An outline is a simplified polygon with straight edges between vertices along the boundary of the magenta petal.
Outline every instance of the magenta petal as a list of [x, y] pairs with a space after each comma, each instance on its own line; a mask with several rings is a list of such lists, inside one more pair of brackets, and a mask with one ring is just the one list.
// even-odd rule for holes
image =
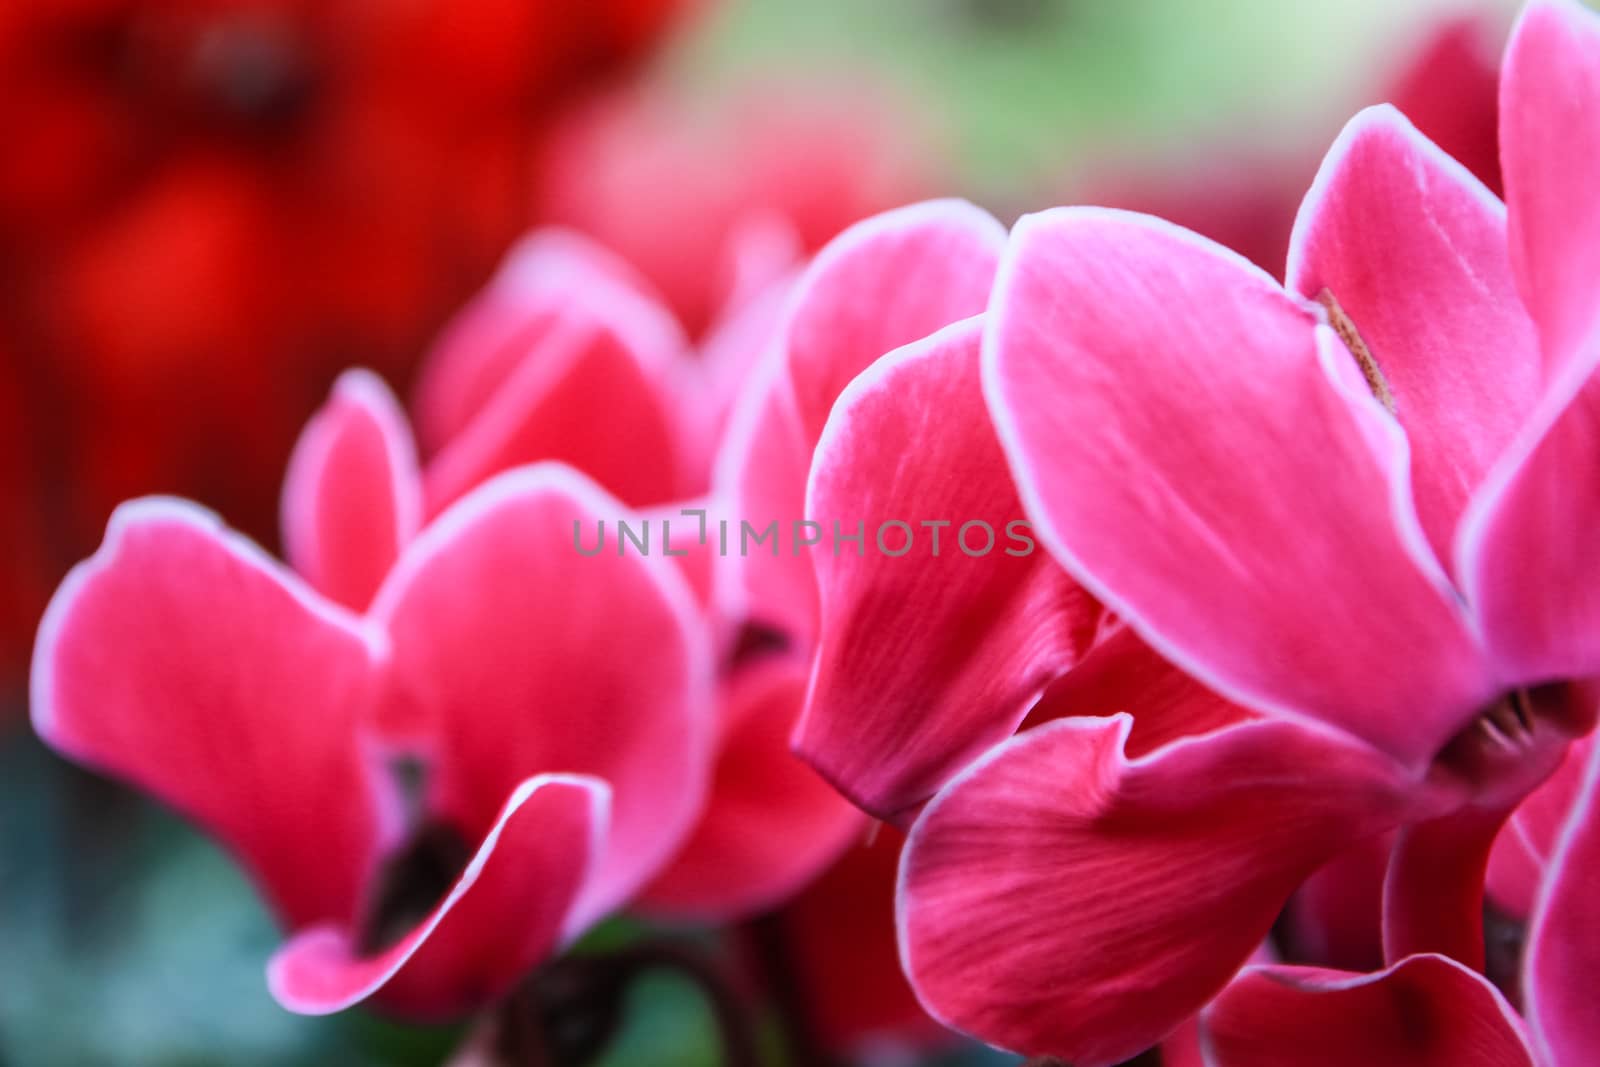
[[1351, 357], [1324, 326], [1259, 270], [1210, 242], [1149, 217], [1098, 209], [1069, 208], [1027, 217], [1018, 224], [989, 314], [985, 362], [986, 392], [1023, 498], [1048, 547], [1111, 609], [1175, 664], [1222, 695], [1246, 705], [1313, 718], [1339, 727], [1414, 765], [1426, 762], [1493, 692], [1452, 591], [1424, 538], [1409, 500], [1406, 441], [1366, 391]]
[[1595, 999], [1594, 977], [1600, 973], [1600, 873], [1600, 745], [1594, 746], [1588, 758], [1578, 802], [1573, 806], [1557, 843], [1529, 927], [1523, 974], [1524, 1008], [1546, 1061], [1555, 1067], [1600, 1063], [1600, 1002]]
[[1383, 938], [1385, 959], [1391, 963], [1415, 954], [1441, 953], [1479, 971], [1484, 965], [1483, 903], [1486, 871], [1493, 842], [1508, 812], [1468, 806], [1439, 817], [1405, 826], [1397, 834], [1384, 885]]
[[521, 242], [509, 252], [492, 283], [447, 326], [422, 367], [415, 398], [417, 432], [430, 456], [462, 432], [490, 404], [528, 352], [539, 350], [562, 328], [564, 310], [576, 300], [590, 307], [621, 306], [643, 329], [640, 340], [647, 347], [681, 348], [684, 342], [675, 324], [646, 294], [634, 271], [614, 254], [579, 233], [546, 227]]
[[1525, 301], [1539, 327], [1548, 377], [1556, 378], [1573, 357], [1582, 355], [1586, 341], [1600, 341], [1595, 335], [1600, 306], [1595, 297], [1595, 279], [1600, 276], [1600, 201], [1593, 193], [1600, 184], [1600, 17], [1569, 0], [1536, 0], [1527, 6], [1508, 46], [1500, 90], [1500, 141], [1508, 210], [1511, 253]]
[[785, 353], [802, 431], [807, 441], [817, 441], [835, 400], [852, 378], [884, 354], [984, 310], [1005, 239], [1004, 229], [994, 218], [972, 204], [957, 200], [941, 200], [912, 205], [875, 216], [846, 229], [820, 252], [799, 283], [784, 338]]
[[1435, 955], [1411, 956], [1383, 972], [1368, 975], [1286, 966], [1250, 967], [1228, 986], [1203, 1016], [1204, 1041], [1213, 1067], [1451, 1067], [1536, 1067], [1519, 1018], [1489, 982], [1452, 959]]
[[1120, 625], [1102, 637], [1074, 667], [1045, 691], [1024, 722], [1023, 729], [1066, 717], [1107, 716], [1125, 711], [1134, 717], [1127, 745], [1128, 755], [1136, 757], [1188, 736], [1202, 734], [1258, 718], [1257, 714], [1215, 694], [1159, 656], [1129, 628]]
[[[834, 409], [813, 461], [807, 517], [824, 531], [865, 524], [863, 553], [825, 541], [810, 552], [821, 594], [821, 624], [815, 672], [806, 712], [795, 734], [796, 750], [861, 807], [886, 819], [925, 800], [956, 771], [1015, 730], [1042, 688], [1074, 662], [1093, 638], [1101, 610], [1032, 539], [983, 401], [979, 371], [980, 320], [971, 318], [890, 354], [851, 383]], [[896, 443], [915, 441], [916, 449], [903, 452]]]
[[148, 791], [205, 827], [240, 858], [287, 926], [351, 916], [377, 846], [378, 798], [359, 747], [358, 727], [372, 700], [374, 650], [358, 619], [320, 597], [209, 513], [181, 501], [148, 499], [122, 505], [112, 517], [102, 548], [63, 582], [41, 624], [32, 670], [32, 715], [38, 734], [63, 754]]
[[1456, 521], [1470, 495], [1536, 403], [1541, 383], [1538, 338], [1517, 294], [1506, 247], [1504, 206], [1477, 179], [1425, 138], [1390, 106], [1364, 110], [1347, 126], [1330, 151], [1296, 221], [1286, 285], [1312, 300], [1327, 290], [1356, 327], [1389, 386], [1412, 449], [1412, 477], [1420, 520], [1439, 559], [1449, 561]]
[[[717, 541], [709, 531], [717, 513], [715, 500], [703, 497], [690, 500], [679, 500], [642, 511], [638, 514], [648, 526], [651, 551], [674, 559], [698, 606], [709, 614], [713, 605], [715, 574], [717, 563]], [[616, 536], [616, 530], [608, 523], [608, 537]], [[586, 546], [591, 548], [592, 532], [586, 535]], [[609, 542], [609, 551], [615, 551], [615, 545]], [[635, 550], [630, 540], [629, 551]]]
[[1503, 916], [1517, 922], [1525, 922], [1531, 914], [1545, 866], [1543, 860], [1534, 855], [1513, 821], [1508, 820], [1492, 848], [1485, 874], [1485, 900]]
[[[817, 624], [817, 591], [810, 556], [793, 548], [795, 524], [804, 517], [806, 479], [814, 445], [804, 439], [781, 362], [773, 357], [757, 368], [745, 394], [738, 400], [717, 458], [713, 495], [727, 502], [723, 514], [712, 514], [708, 535], [717, 546], [713, 578], [718, 608], [730, 619], [755, 622], [791, 636], [799, 644], [809, 647]], [[760, 543], [769, 527], [774, 527], [773, 535]]]
[[1205, 1059], [1198, 1019], [1190, 1018], [1160, 1044], [1160, 1067], [1208, 1067]]
[[568, 924], [586, 881], [596, 873], [604, 848], [610, 793], [604, 782], [581, 776], [541, 775], [522, 783], [511, 795], [470, 864], [434, 912], [397, 943], [376, 955], [358, 955], [346, 929], [333, 925], [314, 926], [296, 935], [273, 957], [268, 970], [269, 987], [279, 1002], [291, 1011], [325, 1015], [374, 996], [385, 1009], [413, 1020], [453, 1018], [494, 1002], [578, 931]]
[[995, 1044], [1029, 1055], [1052, 1054], [1085, 1067], [1115, 1064], [1158, 1042], [1206, 1002], [1259, 945], [1291, 890], [1328, 856], [1406, 816], [1405, 783], [1388, 759], [1326, 731], [1279, 720], [1249, 723], [1177, 743], [1132, 761], [1123, 753], [1130, 717], [1069, 719], [1037, 727], [997, 747], [935, 796], [911, 832], [901, 871], [899, 915], [903, 961], [924, 1005], [939, 1019]]
[[765, 547], [741, 555], [737, 544], [719, 574], [720, 598], [729, 612], [788, 631], [803, 644], [811, 641], [816, 623], [816, 587], [806, 552], [792, 552], [792, 532], [804, 516], [807, 477], [818, 438], [840, 392], [860, 372], [884, 355], [984, 309], [1005, 235], [996, 220], [963, 201], [945, 200], [918, 204], [881, 214], [847, 229], [824, 248], [798, 282], [770, 359], [754, 371], [749, 390], [735, 409], [717, 461], [716, 488], [728, 501], [735, 541], [747, 521], [755, 533], [776, 522], [781, 543], [776, 559]]
[[580, 557], [573, 537], [592, 547], [598, 522], [635, 518], [617, 502], [571, 469], [544, 464], [498, 477], [453, 506], [416, 540], [375, 600], [372, 615], [389, 631], [391, 690], [382, 725], [397, 741], [422, 745], [434, 755], [430, 808], [463, 827], [487, 827], [504, 796], [527, 776], [546, 772], [588, 774], [606, 781], [613, 789], [610, 847], [583, 913], [589, 920], [624, 901], [668, 859], [699, 814], [705, 791], [711, 737], [708, 640], [675, 559], [617, 552], [609, 535], [605, 552]]
[[331, 398], [304, 429], [289, 464], [282, 500], [284, 548], [289, 562], [318, 592], [356, 611], [364, 611], [406, 543], [414, 536], [421, 522], [421, 492], [415, 451], [403, 411], [385, 384], [372, 373], [357, 370], [344, 373], [336, 382]]
[[660, 913], [725, 921], [757, 914], [780, 904], [818, 876], [864, 829], [864, 817], [789, 751], [788, 738], [806, 690], [806, 671], [800, 664], [780, 659], [741, 669], [725, 686], [722, 739], [705, 813], [693, 833], [666, 870], [641, 896], [640, 906]]
[[1494, 903], [1514, 919], [1525, 920], [1531, 913], [1539, 884], [1543, 879], [1562, 827], [1579, 798], [1584, 771], [1595, 744], [1595, 735], [1590, 733], [1569, 746], [1560, 764], [1547, 780], [1520, 803], [1501, 831], [1492, 850], [1486, 889]]
[[1380, 969], [1384, 964], [1382, 917], [1385, 875], [1393, 844], [1392, 833], [1368, 837], [1332, 859], [1306, 879], [1291, 898], [1275, 932], [1275, 939], [1284, 946], [1285, 958], [1319, 966], [1361, 971]]
[[682, 351], [660, 346], [661, 337], [648, 320], [648, 306], [635, 302], [605, 303], [568, 294], [549, 330], [523, 351], [516, 365], [468, 424], [440, 449], [424, 471], [428, 511], [434, 514], [491, 476], [517, 466], [547, 460], [565, 462], [585, 472], [613, 494], [638, 507], [676, 498], [684, 482], [667, 378], [671, 361], [682, 356]]
[[1600, 553], [1595, 552], [1592, 532], [1600, 522], [1600, 396], [1600, 376], [1588, 374], [1595, 361], [1574, 360], [1546, 398], [1530, 427], [1531, 434], [1499, 465], [1469, 507], [1459, 538], [1457, 571], [1488, 646], [1498, 663], [1505, 687], [1600, 675]]
[[694, 362], [685, 368], [678, 402], [684, 410], [683, 429], [686, 468], [698, 477], [688, 487], [689, 492], [703, 492], [709, 487], [702, 483], [715, 468], [717, 457], [740, 397], [748, 391], [764, 356], [768, 356], [794, 285], [792, 270], [731, 307], [701, 342]]

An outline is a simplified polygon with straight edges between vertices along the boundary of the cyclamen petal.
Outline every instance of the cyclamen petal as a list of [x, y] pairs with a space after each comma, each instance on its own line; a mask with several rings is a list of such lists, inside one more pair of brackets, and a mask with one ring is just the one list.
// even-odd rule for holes
[[349, 371], [340, 377], [327, 404], [306, 426], [291, 458], [283, 491], [282, 510], [285, 555], [293, 568], [324, 596], [356, 611], [364, 611], [390, 568], [421, 525], [421, 476], [405, 415], [383, 381], [367, 371]]
[[430, 455], [467, 429], [512, 375], [527, 351], [535, 349], [560, 323], [562, 309], [578, 300], [595, 309], [611, 305], [629, 309], [637, 346], [648, 351], [681, 347], [682, 337], [663, 312], [649, 310], [650, 299], [643, 282], [625, 262], [584, 235], [556, 227], [545, 227], [519, 242], [507, 254], [492, 283], [447, 325], [423, 365], [415, 398], [417, 433]]
[[579, 234], [547, 228], [514, 247], [492, 284], [451, 324], [427, 360], [417, 393], [418, 428], [430, 456], [426, 476], [427, 508], [432, 515], [488, 477], [519, 465], [546, 460], [569, 462], [637, 507], [672, 499], [682, 488], [684, 451], [674, 409], [673, 374], [686, 358], [688, 342], [674, 320], [621, 260]]
[[33, 666], [31, 703], [35, 729], [52, 747], [85, 765], [130, 781], [201, 824], [241, 860], [282, 920], [291, 926], [352, 916], [375, 853], [380, 814], [376, 782], [362, 750], [361, 724], [376, 696], [378, 640], [352, 615], [321, 598], [206, 511], [184, 502], [149, 498], [124, 505], [112, 516], [102, 548], [64, 581], [41, 625]]
[[640, 897], [640, 906], [660, 914], [726, 920], [759, 914], [787, 900], [826, 869], [865, 828], [862, 815], [789, 751], [788, 738], [805, 694], [807, 672], [800, 663], [781, 658], [740, 668], [724, 685], [723, 713], [717, 759], [704, 815], [666, 869]]
[[1600, 675], [1600, 553], [1595, 553], [1591, 533], [1600, 515], [1600, 417], [1600, 376], [1593, 373], [1600, 356], [1598, 348], [1594, 359], [1573, 361], [1549, 393], [1518, 446], [1504, 459], [1469, 506], [1457, 545], [1457, 573], [1506, 687]]
[[[871, 539], [891, 521], [905, 525], [886, 534], [893, 557], [876, 546], [811, 553], [821, 593], [822, 620], [815, 673], [805, 713], [795, 733], [795, 750], [858, 804], [886, 819], [921, 803], [966, 763], [1013, 732], [1043, 688], [1076, 660], [1091, 643], [1101, 609], [1047, 554], [1009, 536], [1024, 515], [983, 403], [979, 373], [981, 318], [962, 321], [886, 356], [850, 384], [836, 404], [813, 461], [806, 517], [826, 530], [863, 523]], [[969, 532], [974, 553], [962, 548]]]
[[1392, 833], [1367, 838], [1331, 859], [1303, 882], [1286, 907], [1275, 934], [1286, 958], [1317, 966], [1357, 971], [1377, 970], [1384, 965], [1382, 916], [1385, 874], [1393, 846]]
[[[782, 543], [786, 527], [804, 514], [804, 490], [811, 449], [803, 439], [791, 392], [787, 387], [777, 351], [752, 373], [752, 380], [731, 414], [728, 431], [718, 455], [713, 489], [727, 501], [726, 543], [718, 526], [718, 547], [713, 582], [717, 607], [725, 618], [762, 624], [809, 646], [817, 625], [817, 592], [810, 559]], [[778, 539], [770, 552], [757, 544], [751, 552], [743, 549], [746, 523], [753, 539], [775, 524]]]
[[274, 957], [268, 968], [269, 987], [284, 1008], [304, 1014], [327, 1014], [372, 997], [379, 1006], [413, 1020], [451, 1019], [505, 994], [532, 969], [576, 934], [571, 921], [585, 885], [597, 872], [604, 853], [611, 789], [598, 779], [569, 775], [542, 775], [525, 781], [513, 792], [476, 855], [447, 896], [424, 921], [394, 945], [373, 956], [358, 951], [346, 927], [319, 924], [298, 932]]
[[1531, 914], [1539, 883], [1543, 880], [1563, 826], [1580, 797], [1584, 771], [1595, 745], [1595, 738], [1592, 733], [1569, 746], [1560, 765], [1544, 783], [1520, 803], [1502, 830], [1492, 852], [1486, 889], [1496, 906], [1518, 921], [1525, 921]]
[[583, 558], [574, 546], [574, 529], [629, 515], [623, 505], [568, 468], [551, 464], [516, 470], [484, 484], [427, 527], [373, 602], [372, 618], [390, 634], [389, 687], [379, 726], [394, 742], [428, 753], [437, 769], [429, 788], [433, 810], [463, 826], [488, 826], [503, 799], [530, 771], [545, 769], [596, 776], [609, 784], [614, 793], [606, 857], [581, 906], [581, 921], [591, 921], [625, 901], [660, 867], [689, 832], [704, 803], [711, 734], [709, 645], [686, 582], [671, 558], [607, 552]]
[[1130, 629], [1120, 625], [1101, 636], [1083, 658], [1045, 691], [1022, 725], [1025, 730], [1044, 723], [1070, 717], [1107, 716], [1125, 712], [1133, 716], [1126, 750], [1130, 756], [1138, 757], [1175, 741], [1261, 718], [1258, 713], [1228, 701], [1209, 690], [1162, 658]]
[[1482, 977], [1448, 957], [1417, 954], [1378, 974], [1365, 975], [1298, 967], [1268, 966], [1248, 968], [1221, 994], [1203, 1016], [1203, 1039], [1214, 1067], [1352, 1067], [1537, 1067], [1520, 1021], [1498, 991]]
[[1596, 278], [1600, 278], [1600, 200], [1593, 192], [1600, 184], [1600, 16], [1571, 0], [1533, 0], [1525, 9], [1508, 46], [1500, 88], [1500, 142], [1508, 208], [1510, 245], [1523, 299], [1539, 326], [1547, 380], [1559, 380], [1569, 363], [1600, 342], [1600, 301], [1596, 297]]
[[1506, 245], [1504, 207], [1473, 176], [1422, 136], [1391, 106], [1366, 110], [1351, 121], [1328, 154], [1296, 221], [1286, 286], [1311, 300], [1329, 292], [1354, 325], [1389, 387], [1412, 449], [1412, 479], [1421, 521], [1439, 560], [1450, 561], [1455, 526], [1466, 501], [1536, 404], [1542, 384], [1536, 332], [1517, 295]]
[[[1327, 329], [1263, 273], [1210, 242], [1149, 217], [1098, 209], [1068, 209], [1026, 217], [1017, 227], [996, 287], [985, 344], [985, 390], [1022, 496], [1047, 545], [1079, 580], [1165, 656], [1219, 694], [1244, 704], [1313, 719], [1344, 729], [1413, 766], [1423, 766], [1495, 692], [1456, 598], [1426, 543], [1410, 502], [1405, 440], [1366, 391], [1352, 359]], [[1304, 610], [1316, 590], [1316, 611]]]
[[525, 350], [516, 367], [467, 426], [441, 449], [425, 469], [425, 488], [429, 513], [434, 514], [489, 477], [517, 466], [542, 461], [570, 463], [633, 506], [646, 506], [676, 497], [682, 484], [676, 431], [660, 362], [634, 345], [633, 339], [604, 313], [598, 314], [575, 302], [558, 311], [548, 330]]
[[1382, 914], [1384, 954], [1387, 961], [1396, 962], [1408, 956], [1434, 952], [1448, 956], [1473, 969], [1483, 970], [1485, 955], [1483, 909], [1486, 872], [1493, 843], [1509, 812], [1468, 806], [1431, 820], [1422, 820], [1399, 829], [1386, 873]]
[[[844, 231], [819, 253], [797, 283], [773, 350], [735, 413], [717, 462], [716, 486], [728, 501], [735, 519], [762, 529], [775, 520], [784, 531], [804, 517], [807, 476], [816, 444], [838, 395], [854, 377], [884, 354], [983, 311], [1006, 234], [992, 217], [964, 201], [944, 200], [916, 204], [872, 217]], [[788, 551], [774, 557], [759, 549], [747, 556], [734, 554], [722, 568], [720, 600], [732, 611], [748, 611], [778, 624], [809, 645], [816, 626], [816, 593], [809, 560]]]
[[1545, 1061], [1552, 1067], [1565, 1067], [1600, 1062], [1600, 1005], [1595, 1001], [1593, 979], [1600, 971], [1600, 899], [1594, 890], [1600, 869], [1600, 745], [1594, 745], [1588, 755], [1576, 803], [1571, 808], [1551, 857], [1529, 927], [1523, 966], [1524, 1008]]
[[994, 218], [970, 203], [939, 199], [879, 214], [844, 231], [820, 252], [800, 282], [784, 332], [785, 355], [802, 431], [809, 442], [818, 439], [836, 398], [853, 377], [884, 354], [984, 310], [1007, 234]]
[[935, 796], [911, 832], [901, 870], [898, 912], [903, 962], [923, 1004], [940, 1020], [1024, 1055], [1050, 1054], [1087, 1067], [1117, 1064], [1160, 1041], [1219, 990], [1262, 941], [1289, 893], [1328, 856], [1415, 813], [1405, 778], [1394, 765], [1368, 748], [1293, 722], [1263, 721], [1234, 726], [1129, 760], [1123, 752], [1132, 720], [1122, 714], [1109, 719], [1068, 719], [1034, 728], [993, 750]]

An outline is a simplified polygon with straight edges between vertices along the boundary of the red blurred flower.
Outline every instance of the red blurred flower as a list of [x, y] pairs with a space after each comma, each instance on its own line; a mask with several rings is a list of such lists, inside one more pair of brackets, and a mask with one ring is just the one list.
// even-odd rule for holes
[[[402, 377], [420, 342], [483, 276], [528, 216], [535, 142], [552, 112], [578, 88], [640, 53], [682, 4], [679, 0], [607, 0], [579, 5], [538, 0], [390, 3], [385, 0], [40, 0], [8, 4], [0, 14], [0, 138], [8, 147], [0, 173], [0, 269], [8, 294], [0, 306], [0, 351], [21, 370], [16, 385], [52, 460], [51, 484], [16, 500], [14, 521], [45, 529], [56, 557], [42, 562], [46, 584], [92, 543], [114, 501], [154, 490], [183, 491], [216, 504], [258, 536], [270, 529], [272, 488], [296, 429], [339, 368], [357, 360]], [[0, 635], [0, 670], [14, 671], [25, 651], [26, 634], [8, 626]], [[7, 571], [41, 564], [8, 556]]]

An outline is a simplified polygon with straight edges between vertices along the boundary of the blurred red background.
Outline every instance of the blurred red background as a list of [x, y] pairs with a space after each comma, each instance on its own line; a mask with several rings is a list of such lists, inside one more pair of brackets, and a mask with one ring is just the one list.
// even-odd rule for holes
[[193, 495], [257, 537], [272, 538], [276, 486], [293, 437], [341, 367], [368, 364], [402, 387], [431, 332], [487, 277], [506, 245], [532, 220], [538, 145], [564, 106], [629, 67], [690, 4], [683, 0], [49, 0], [0, 7], [0, 280], [0, 674], [15, 684], [46, 596], [61, 573], [95, 544], [110, 508], [120, 499], [153, 491]]

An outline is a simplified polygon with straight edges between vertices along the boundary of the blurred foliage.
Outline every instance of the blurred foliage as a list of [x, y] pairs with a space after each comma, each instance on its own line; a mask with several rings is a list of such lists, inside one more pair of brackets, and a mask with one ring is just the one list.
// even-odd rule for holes
[[716, 8], [706, 27], [674, 58], [681, 79], [719, 92], [747, 77], [787, 76], [800, 85], [826, 71], [847, 85], [863, 82], [889, 93], [913, 119], [927, 115], [955, 170], [960, 190], [1002, 206], [1045, 195], [1067, 175], [1094, 165], [1104, 150], [1133, 155], [1171, 150], [1174, 143], [1201, 146], [1234, 138], [1259, 146], [1283, 143], [1318, 153], [1348, 110], [1343, 101], [1405, 54], [1442, 13], [1470, 8], [1512, 16], [1516, 0], [1341, 0], [1335, 3], [1298, 0], [1023, 0], [749, 0]]
[[455, 1031], [400, 1028], [355, 1011], [328, 1018], [307, 1018], [283, 1012], [267, 993], [263, 967], [281, 938], [254, 892], [229, 858], [171, 815], [132, 801], [123, 791], [66, 767], [31, 739], [18, 739], [0, 752], [0, 1062], [37, 1067], [264, 1065], [331, 1064], [367, 1067], [436, 1064], [455, 1040]]
[[[179, 819], [62, 762], [25, 734], [0, 746], [0, 1064], [17, 1067], [432, 1067], [444, 1061], [463, 1033], [462, 1029], [402, 1027], [358, 1010], [320, 1019], [297, 1016], [280, 1009], [267, 992], [263, 968], [282, 938], [248, 882], [227, 856]], [[596, 1067], [716, 1067], [719, 1041], [709, 1010], [696, 986], [670, 975], [648, 975], [633, 987], [624, 1026]], [[638, 924], [616, 920], [586, 937], [579, 949], [603, 953], [647, 932]], [[991, 1067], [1011, 1060], [974, 1048], [943, 1057], [929, 1067]]]

